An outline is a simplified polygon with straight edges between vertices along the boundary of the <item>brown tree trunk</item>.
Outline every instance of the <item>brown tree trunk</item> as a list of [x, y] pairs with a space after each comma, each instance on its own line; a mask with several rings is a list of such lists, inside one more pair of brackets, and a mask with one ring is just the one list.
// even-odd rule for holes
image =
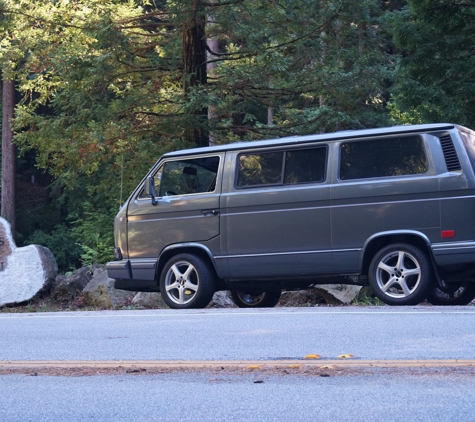
[[272, 107], [270, 106], [269, 105], [267, 112], [267, 124], [268, 126], [272, 126], [273, 125], [274, 117], [274, 111]]
[[[216, 63], [211, 61], [217, 57], [208, 51], [207, 54], [207, 76], [209, 75], [211, 77], [215, 76], [215, 71], [217, 67]], [[215, 36], [211, 36], [207, 35], [206, 40], [207, 45], [209, 50], [214, 53], [219, 53], [219, 44], [218, 40]], [[208, 103], [208, 122], [215, 120], [217, 120], [217, 115], [212, 105]], [[210, 129], [209, 134], [209, 145], [216, 145], [216, 138], [214, 133]], [[215, 21], [214, 15], [209, 15], [207, 29], [211, 29]], [[213, 0], [210, 2], [213, 3]]]
[[2, 175], [1, 206], [0, 215], [10, 222], [13, 235], [15, 232], [16, 227], [15, 214], [15, 185], [16, 163], [16, 150], [13, 141], [13, 132], [11, 126], [11, 121], [13, 117], [15, 102], [15, 92], [14, 81], [4, 79], [2, 87], [3, 94], [2, 95]]
[[[183, 57], [184, 87], [185, 97], [188, 97], [191, 88], [200, 85], [206, 85], [207, 81], [207, 73], [206, 64], [207, 60], [206, 53], [206, 46], [205, 27], [206, 17], [202, 6], [200, 0], [197, 0], [191, 5], [190, 18], [183, 30]], [[192, 126], [185, 129], [185, 139], [189, 142], [193, 143], [197, 146], [209, 146], [207, 123], [208, 111], [207, 107], [202, 107], [192, 111]]]

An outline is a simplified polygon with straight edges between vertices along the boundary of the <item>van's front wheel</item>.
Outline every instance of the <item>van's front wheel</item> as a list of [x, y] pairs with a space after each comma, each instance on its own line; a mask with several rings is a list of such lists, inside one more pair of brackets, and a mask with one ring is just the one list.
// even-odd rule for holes
[[171, 258], [165, 265], [162, 271], [160, 279], [160, 290], [164, 301], [170, 308], [177, 309], [203, 308], [207, 306], [211, 300], [215, 290], [215, 280], [212, 272], [207, 264], [200, 258], [191, 254], [180, 254]]
[[369, 283], [375, 295], [384, 302], [390, 305], [415, 305], [423, 301], [426, 297], [432, 283], [433, 271], [429, 258], [421, 250], [414, 246], [407, 244], [395, 244], [387, 246], [379, 251], [374, 257], [369, 268]]
[[251, 290], [247, 291], [237, 290], [231, 290], [230, 292], [233, 300], [236, 305], [241, 308], [255, 308], [272, 307], [276, 306], [280, 299], [281, 295], [281, 290], [273, 291], [257, 291]]

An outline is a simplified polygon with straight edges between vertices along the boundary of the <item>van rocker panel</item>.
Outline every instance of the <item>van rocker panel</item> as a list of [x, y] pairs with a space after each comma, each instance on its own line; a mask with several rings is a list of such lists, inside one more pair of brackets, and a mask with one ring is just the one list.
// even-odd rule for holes
[[441, 243], [432, 245], [432, 252], [437, 265], [442, 266], [445, 266], [457, 264], [475, 263], [475, 242], [452, 242], [450, 243]]

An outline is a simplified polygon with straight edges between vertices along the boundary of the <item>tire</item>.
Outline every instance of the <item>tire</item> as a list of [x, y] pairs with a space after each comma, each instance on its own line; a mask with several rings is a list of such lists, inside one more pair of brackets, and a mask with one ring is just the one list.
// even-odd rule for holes
[[180, 254], [171, 258], [165, 265], [161, 273], [160, 282], [160, 289], [163, 299], [168, 306], [173, 309], [183, 309], [204, 308], [209, 304], [215, 291], [215, 278], [207, 263], [197, 256], [190, 254]]
[[445, 288], [435, 287], [429, 290], [427, 297], [427, 301], [432, 304], [441, 306], [452, 305], [452, 306], [459, 305], [469, 305], [475, 297], [475, 282], [467, 282], [465, 283], [456, 283], [450, 284]]
[[281, 295], [281, 290], [275, 291], [255, 291], [251, 290], [247, 291], [237, 290], [230, 290], [231, 296], [235, 304], [240, 308], [259, 308], [272, 307], [276, 306], [280, 299]]
[[429, 290], [432, 286], [433, 274], [433, 268], [428, 256], [418, 248], [408, 244], [393, 244], [385, 247], [376, 254], [370, 264], [368, 277], [370, 286], [377, 297], [388, 305], [416, 305], [426, 299]]

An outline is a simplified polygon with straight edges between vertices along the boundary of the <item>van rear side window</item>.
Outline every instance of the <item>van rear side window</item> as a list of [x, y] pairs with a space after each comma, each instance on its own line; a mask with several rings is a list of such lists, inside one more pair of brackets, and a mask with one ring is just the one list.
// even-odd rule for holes
[[342, 144], [340, 152], [340, 180], [346, 180], [372, 178], [419, 174], [423, 174], [427, 172], [428, 168], [427, 160], [422, 140], [419, 136], [393, 137], [392, 138], [374, 139], [366, 141], [355, 141]]
[[314, 148], [285, 151], [263, 153], [241, 154], [239, 157], [239, 164], [237, 182], [238, 187], [267, 186], [272, 185], [307, 183], [314, 182], [323, 182], [325, 179], [326, 167], [327, 147], [323, 146]]

